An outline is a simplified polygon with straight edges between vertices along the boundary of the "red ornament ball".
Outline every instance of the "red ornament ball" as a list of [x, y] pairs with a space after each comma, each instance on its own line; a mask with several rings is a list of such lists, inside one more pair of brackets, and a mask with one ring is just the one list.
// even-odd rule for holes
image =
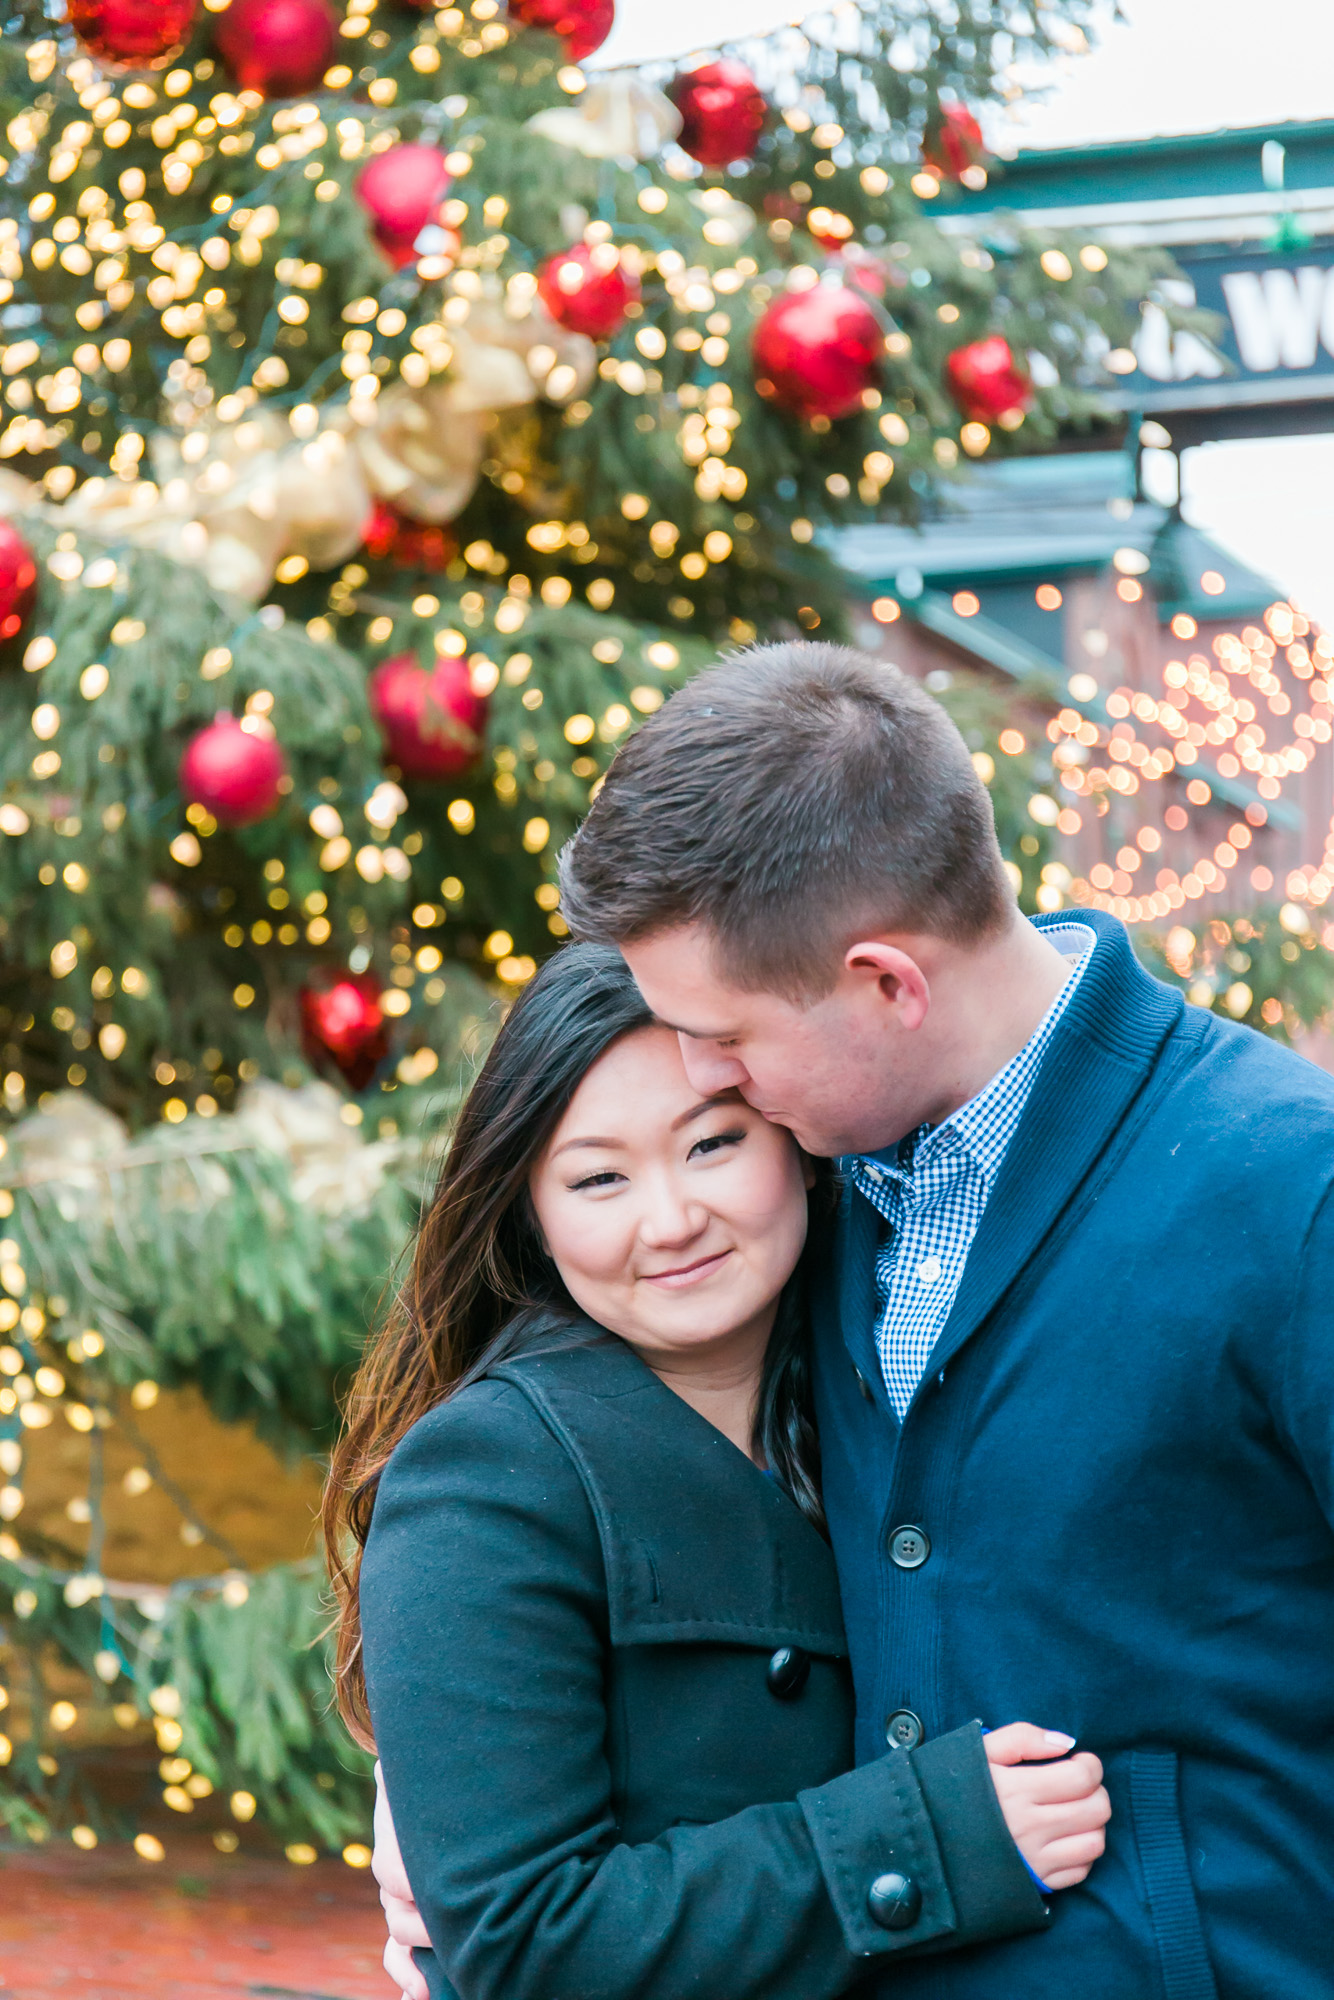
[[68, 0], [67, 18], [86, 51], [105, 61], [140, 66], [159, 66], [177, 53], [189, 37], [195, 12], [195, 0]]
[[37, 573], [36, 561], [31, 549], [9, 520], [0, 518], [0, 640], [8, 640], [18, 634], [30, 615], [36, 599]]
[[846, 281], [864, 293], [875, 298], [883, 299], [888, 291], [890, 279], [886, 263], [857, 244], [848, 244], [843, 250], [843, 267]]
[[379, 982], [372, 974], [346, 975], [325, 988], [302, 988], [300, 995], [302, 1029], [307, 1052], [314, 1061], [329, 1056], [354, 1090], [364, 1089], [388, 1050], [388, 1036], [379, 1000]]
[[390, 560], [399, 568], [438, 572], [444, 570], [458, 552], [458, 540], [450, 526], [419, 522], [400, 512], [383, 500], [377, 500], [363, 531], [363, 540], [367, 553], [376, 560]]
[[739, 61], [724, 59], [678, 75], [667, 92], [683, 119], [678, 141], [683, 150], [707, 168], [719, 169], [753, 154], [770, 109], [750, 70]]
[[754, 331], [752, 353], [758, 392], [806, 418], [821, 416], [832, 419], [847, 415], [860, 406], [864, 391], [875, 385], [883, 350], [883, 337], [879, 320], [865, 298], [844, 286], [818, 285], [803, 291], [787, 292], [768, 306]]
[[338, 49], [339, 18], [327, 0], [232, 0], [215, 27], [215, 43], [238, 85], [269, 98], [301, 95], [317, 87]]
[[967, 169], [980, 161], [985, 151], [982, 132], [975, 117], [963, 105], [952, 103], [940, 107], [940, 124], [934, 135], [923, 143], [922, 154], [924, 163], [944, 179], [959, 182]]
[[999, 335], [992, 335], [955, 350], [946, 360], [945, 373], [948, 390], [966, 418], [992, 424], [1014, 412], [1021, 414], [1032, 404], [1032, 388], [1028, 375], [1015, 358], [1007, 341]]
[[409, 778], [429, 779], [459, 776], [468, 770], [479, 756], [487, 711], [486, 699], [473, 692], [466, 660], [455, 657], [441, 657], [430, 670], [421, 665], [415, 653], [408, 652], [383, 661], [371, 674], [368, 689], [371, 710], [383, 733], [387, 758]]
[[509, 0], [508, 11], [511, 19], [525, 26], [544, 30], [560, 37], [565, 43], [567, 58], [577, 64], [605, 42], [615, 21], [615, 0]]
[[189, 741], [179, 765], [179, 787], [185, 798], [204, 807], [222, 826], [241, 827], [262, 820], [276, 808], [281, 795], [281, 781], [286, 773], [286, 761], [275, 739], [248, 732], [233, 715], [221, 714]]
[[426, 143], [403, 143], [373, 157], [355, 181], [355, 193], [369, 215], [376, 241], [397, 269], [415, 260], [415, 241], [428, 224], [440, 224], [440, 211], [452, 180], [442, 151]]
[[539, 275], [538, 294], [551, 317], [566, 328], [597, 340], [608, 339], [623, 324], [628, 307], [640, 298], [639, 278], [625, 268], [619, 251], [610, 242], [591, 246], [581, 242], [549, 259]]

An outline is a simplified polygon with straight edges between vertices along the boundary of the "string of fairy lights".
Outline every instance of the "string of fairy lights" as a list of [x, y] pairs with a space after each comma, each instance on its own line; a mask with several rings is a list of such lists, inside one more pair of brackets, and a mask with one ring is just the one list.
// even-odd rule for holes
[[[1267, 804], [1280, 798], [1286, 784], [1306, 771], [1334, 734], [1334, 637], [1313, 632], [1308, 618], [1290, 604], [1275, 601], [1265, 612], [1263, 624], [1215, 635], [1209, 650], [1167, 660], [1161, 669], [1161, 694], [1119, 685], [1104, 697], [1105, 721], [1092, 718], [1087, 706], [1062, 708], [1047, 727], [1061, 789], [1073, 800], [1093, 801], [1106, 792], [1130, 799], [1174, 775], [1185, 776], [1184, 797], [1198, 810], [1216, 803], [1205, 758], [1223, 781], [1248, 778], [1260, 798], [1245, 805], [1225, 836], [1181, 870], [1159, 865], [1150, 888], [1139, 883], [1163, 845], [1161, 828], [1183, 833], [1191, 816], [1178, 801], [1164, 807], [1160, 823], [1146, 797], [1145, 823], [1110, 862], [1101, 862], [1069, 884], [1070, 899], [1100, 907], [1132, 924], [1162, 921], [1192, 902], [1225, 889], [1268, 817]], [[1320, 906], [1334, 889], [1334, 881], [1313, 868], [1291, 872], [1284, 885], [1288, 899]], [[1250, 888], [1263, 895], [1274, 887], [1272, 873], [1261, 864], [1250, 871]], [[1173, 621], [1173, 636], [1185, 640], [1197, 636], [1196, 621], [1181, 613]], [[1077, 831], [1077, 808], [1071, 806], [1063, 831]], [[1071, 692], [1084, 692], [1076, 675]]]
[[[1317, 630], [1296, 604], [1278, 599], [1265, 609], [1262, 623], [1211, 635], [1208, 652], [1190, 651], [1160, 664], [1158, 691], [1122, 683], [1105, 690], [1091, 671], [1077, 668], [1066, 682], [1069, 699], [1044, 724], [1059, 798], [1044, 789], [1033, 794], [1028, 811], [1035, 822], [1073, 840], [1093, 812], [1095, 825], [1113, 800], [1138, 800], [1143, 822], [1115, 851], [1077, 876], [1062, 859], [1046, 863], [1036, 895], [1038, 908], [1051, 912], [1068, 903], [1104, 909], [1130, 926], [1153, 926], [1246, 878], [1245, 902], [1275, 892], [1274, 872], [1249, 852], [1285, 787], [1308, 771], [1334, 738], [1334, 636]], [[1284, 926], [1300, 935], [1334, 892], [1334, 823], [1332, 818], [1319, 860], [1288, 870], [1281, 885]], [[1206, 809], [1214, 817], [1238, 781], [1256, 797], [1239, 788], [1235, 819], [1222, 836], [1178, 869], [1166, 862], [1164, 834], [1183, 836]], [[1115, 595], [1128, 606], [1144, 600], [1144, 585], [1126, 570], [1148, 570], [1149, 558], [1132, 549], [1117, 551]], [[1000, 730], [997, 747], [1003, 756], [1019, 758], [1031, 750], [1025, 731], [1011, 724]], [[1184, 645], [1200, 637], [1197, 619], [1179, 612], [1170, 619], [1171, 638]], [[975, 591], [954, 590], [951, 607], [961, 619], [978, 616], [983, 603]], [[1044, 582], [1034, 592], [1038, 609], [1053, 613], [1065, 602], [1060, 586]], [[870, 607], [878, 623], [891, 624], [902, 615], [898, 599], [883, 596]], [[996, 771], [991, 753], [979, 750], [973, 760], [988, 784]], [[1207, 570], [1199, 581], [1205, 595], [1222, 593], [1224, 578]], [[1171, 800], [1159, 803], [1153, 790], [1172, 779]], [[1108, 637], [1101, 627], [1084, 637], [1105, 648]], [[1320, 940], [1334, 950], [1334, 924], [1326, 924]]]

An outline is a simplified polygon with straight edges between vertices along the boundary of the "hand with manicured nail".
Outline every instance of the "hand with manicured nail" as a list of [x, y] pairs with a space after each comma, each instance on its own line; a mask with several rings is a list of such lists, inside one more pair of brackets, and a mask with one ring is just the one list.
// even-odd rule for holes
[[1026, 1862], [1045, 1887], [1054, 1891], [1082, 1883], [1105, 1849], [1105, 1828], [1112, 1812], [1099, 1758], [1085, 1751], [1072, 1756], [1075, 1738], [1020, 1722], [986, 1734], [985, 1747], [999, 1801], [1009, 1830]]

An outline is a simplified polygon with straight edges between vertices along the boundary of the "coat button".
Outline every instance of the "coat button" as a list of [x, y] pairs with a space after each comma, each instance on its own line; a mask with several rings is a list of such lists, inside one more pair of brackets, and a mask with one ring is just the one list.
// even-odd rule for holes
[[886, 1741], [891, 1749], [911, 1750], [921, 1743], [924, 1733], [923, 1724], [916, 1714], [905, 1708], [890, 1714], [885, 1729]]
[[903, 1525], [893, 1531], [890, 1541], [890, 1553], [893, 1563], [902, 1570], [913, 1570], [925, 1564], [931, 1552], [931, 1542], [924, 1530], [914, 1525]]
[[811, 1664], [810, 1655], [800, 1647], [783, 1646], [774, 1652], [768, 1664], [766, 1678], [769, 1689], [776, 1698], [785, 1701], [795, 1699], [803, 1690], [809, 1676]]
[[867, 1898], [868, 1911], [873, 1921], [883, 1929], [893, 1931], [906, 1929], [916, 1922], [921, 1910], [922, 1894], [916, 1882], [900, 1873], [891, 1871], [877, 1877], [871, 1884]]

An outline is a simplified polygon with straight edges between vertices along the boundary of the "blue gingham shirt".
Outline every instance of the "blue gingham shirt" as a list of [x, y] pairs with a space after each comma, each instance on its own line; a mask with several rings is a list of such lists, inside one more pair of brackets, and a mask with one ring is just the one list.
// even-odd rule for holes
[[957, 1293], [972, 1242], [1046, 1050], [1088, 964], [1096, 938], [1085, 925], [1044, 926], [1043, 936], [1073, 963], [1069, 978], [1028, 1042], [979, 1093], [934, 1128], [925, 1124], [883, 1155], [857, 1157], [852, 1166], [853, 1183], [884, 1219], [889, 1229], [876, 1258], [877, 1323], [876, 1344], [888, 1394], [900, 1418], [905, 1415]]

